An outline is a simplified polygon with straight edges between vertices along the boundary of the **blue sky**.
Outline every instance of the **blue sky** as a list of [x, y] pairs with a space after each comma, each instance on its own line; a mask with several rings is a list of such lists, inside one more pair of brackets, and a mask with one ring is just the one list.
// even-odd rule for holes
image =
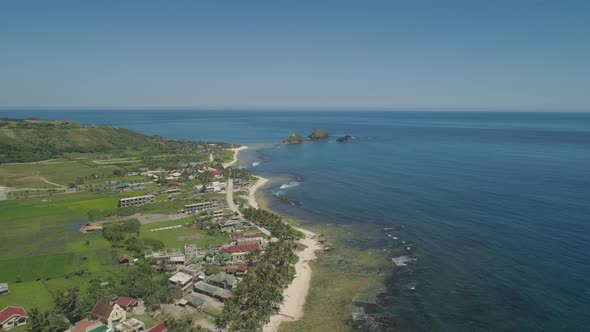
[[590, 1], [341, 1], [15, 1], [0, 1], [0, 108], [156, 108], [207, 109], [364, 109], [387, 110], [437, 109], [530, 110], [590, 110]]

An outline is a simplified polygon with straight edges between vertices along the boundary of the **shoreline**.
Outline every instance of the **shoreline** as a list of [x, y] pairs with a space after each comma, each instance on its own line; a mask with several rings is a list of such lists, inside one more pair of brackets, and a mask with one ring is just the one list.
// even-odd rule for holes
[[[321, 249], [320, 243], [316, 240], [317, 234], [299, 227], [293, 227], [297, 230], [303, 233], [306, 237], [298, 241], [306, 248], [295, 253], [299, 258], [298, 262], [295, 265], [295, 275], [293, 281], [283, 291], [283, 295], [284, 299], [281, 305], [278, 313], [271, 316], [269, 321], [263, 328], [263, 332], [272, 332], [277, 331], [282, 323], [296, 321], [302, 318], [304, 313], [304, 306], [311, 284], [312, 269], [309, 263], [317, 258], [316, 252]], [[258, 209], [259, 205], [255, 195], [258, 190], [269, 182], [269, 179], [259, 176], [254, 176], [258, 179], [256, 183], [249, 188], [248, 201], [249, 205]], [[237, 162], [240, 151], [249, 148], [246, 146], [242, 146], [238, 148], [234, 148], [234, 160], [227, 164], [230, 166]]]
[[222, 166], [225, 168], [229, 167], [233, 165], [238, 162], [239, 158], [239, 155], [240, 151], [247, 149], [248, 149], [248, 147], [244, 145], [241, 145], [240, 147], [230, 149], [233, 151], [233, 160], [229, 162], [225, 163], [222, 163]]

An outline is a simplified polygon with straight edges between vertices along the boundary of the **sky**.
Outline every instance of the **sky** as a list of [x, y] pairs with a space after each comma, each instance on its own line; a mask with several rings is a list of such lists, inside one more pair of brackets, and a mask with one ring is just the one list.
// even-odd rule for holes
[[0, 109], [263, 109], [382, 110], [590, 110], [590, 1], [471, 0], [467, 1], [346, 1], [148, 1], [48, 1], [0, 0]]

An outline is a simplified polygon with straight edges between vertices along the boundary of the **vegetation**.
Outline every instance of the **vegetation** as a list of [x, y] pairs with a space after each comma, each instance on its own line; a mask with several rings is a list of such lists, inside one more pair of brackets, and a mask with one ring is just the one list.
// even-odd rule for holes
[[304, 142], [305, 138], [298, 133], [291, 133], [287, 138], [283, 140], [283, 143], [288, 144], [298, 144]]
[[[81, 153], [98, 153], [105, 154], [110, 157], [149, 156], [165, 154], [171, 155], [209, 152], [213, 147], [203, 142], [172, 140], [165, 139], [159, 136], [148, 136], [125, 129], [112, 126], [85, 125], [73, 122], [61, 121], [50, 121], [31, 119], [24, 120], [10, 119], [0, 119], [0, 163], [15, 162], [30, 162], [70, 156]], [[230, 147], [226, 144], [220, 143], [215, 146], [224, 147]]]
[[313, 141], [323, 140], [328, 139], [328, 135], [324, 130], [320, 128], [316, 128], [308, 137], [309, 138]]
[[198, 327], [194, 327], [193, 325], [193, 321], [191, 318], [177, 319], [173, 318], [169, 318], [166, 322], [165, 324], [167, 328], [168, 332], [197, 332], [204, 331], [204, 330]]
[[60, 314], [54, 311], [55, 310], [42, 312], [36, 307], [28, 312], [28, 318], [27, 331], [32, 332], [48, 332], [63, 331], [69, 328], [70, 324], [69, 324], [62, 318]]
[[287, 224], [283, 222], [282, 217], [271, 212], [261, 209], [247, 208], [243, 210], [244, 218], [257, 224], [258, 225], [263, 227], [270, 231], [272, 235], [280, 239], [292, 239], [297, 237], [301, 237], [304, 235], [302, 233], [296, 230]]
[[269, 227], [275, 236], [279, 236], [279, 242], [271, 242], [264, 253], [254, 252], [249, 253], [246, 259], [252, 266], [246, 276], [233, 292], [231, 297], [225, 304], [222, 314], [217, 318], [216, 323], [228, 331], [260, 331], [271, 315], [277, 313], [283, 300], [282, 290], [292, 280], [293, 272], [293, 265], [296, 261], [294, 253], [295, 245], [291, 238], [298, 232], [282, 221], [281, 217], [268, 211], [257, 209], [249, 208], [244, 211], [244, 217], [264, 227]]

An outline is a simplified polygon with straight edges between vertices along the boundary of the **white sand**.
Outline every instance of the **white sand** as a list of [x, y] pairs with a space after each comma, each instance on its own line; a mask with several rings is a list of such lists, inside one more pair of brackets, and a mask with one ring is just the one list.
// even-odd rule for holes
[[251, 206], [257, 209], [259, 208], [259, 206], [256, 200], [255, 195], [256, 191], [263, 186], [268, 182], [268, 179], [264, 178], [265, 177], [256, 176], [257, 180], [258, 179], [256, 183], [249, 188], [248, 203]]
[[224, 168], [230, 167], [231, 166], [235, 164], [238, 160], [239, 152], [249, 148], [246, 146], [239, 146], [241, 147], [231, 149], [233, 152], [233, 160], [230, 162], [224, 163], [222, 164]]

